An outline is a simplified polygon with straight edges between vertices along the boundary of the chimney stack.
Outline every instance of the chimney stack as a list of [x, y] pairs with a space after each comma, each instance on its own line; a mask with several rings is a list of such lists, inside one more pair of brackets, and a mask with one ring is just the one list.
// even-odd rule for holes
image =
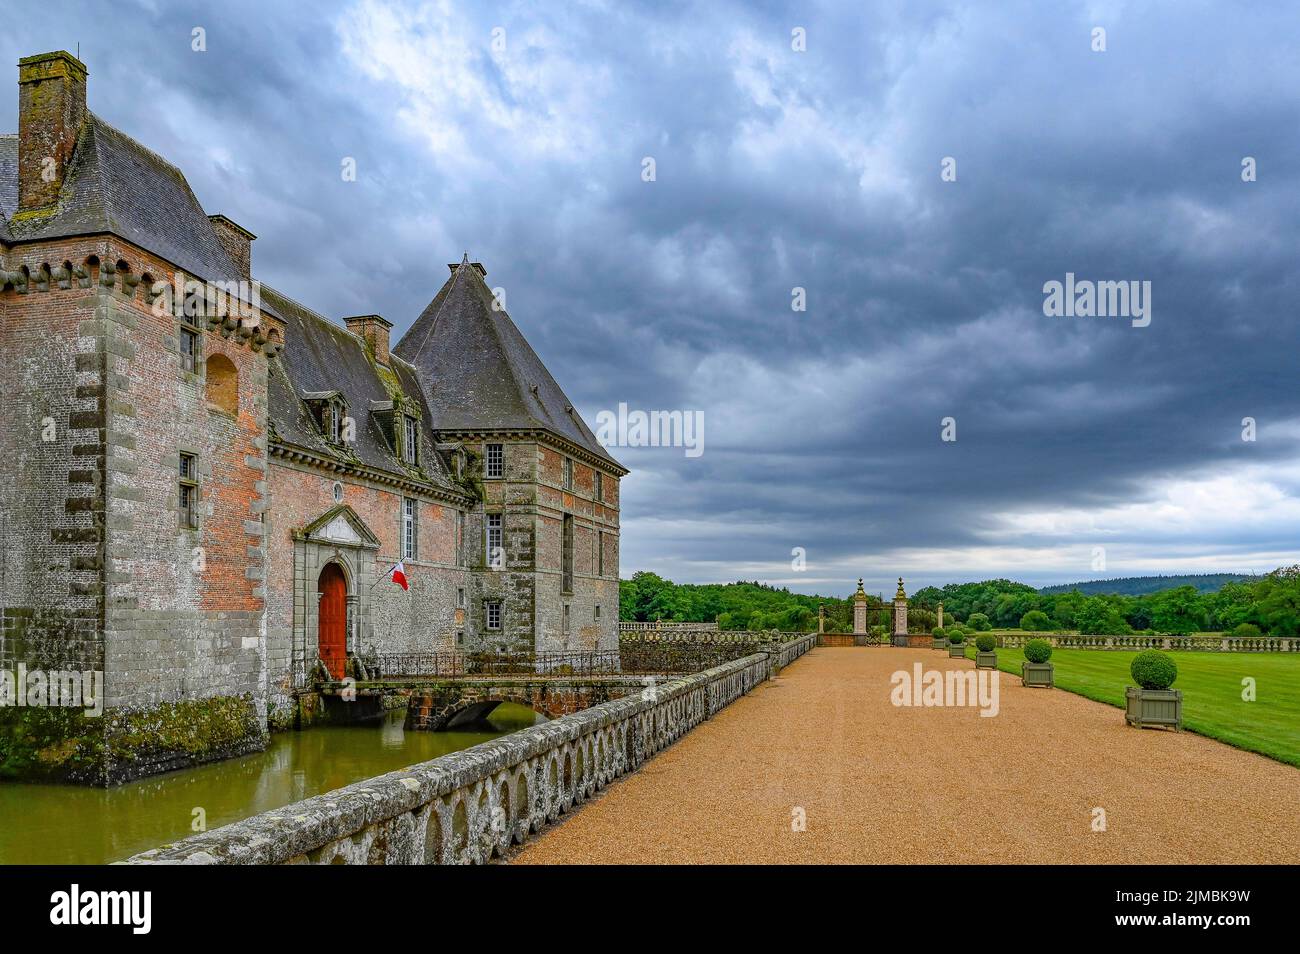
[[223, 215], [217, 214], [208, 217], [222, 246], [238, 268], [240, 278], [246, 281], [251, 281], [251, 243], [256, 239], [255, 235]]
[[362, 339], [365, 343], [366, 348], [381, 365], [390, 366], [390, 331], [393, 324], [378, 315], [365, 315], [345, 318], [344, 322], [348, 330]]
[[83, 63], [64, 50], [19, 59], [19, 191], [18, 212], [51, 209], [57, 204], [67, 169], [72, 157], [81, 128], [88, 114], [86, 101], [87, 71]]

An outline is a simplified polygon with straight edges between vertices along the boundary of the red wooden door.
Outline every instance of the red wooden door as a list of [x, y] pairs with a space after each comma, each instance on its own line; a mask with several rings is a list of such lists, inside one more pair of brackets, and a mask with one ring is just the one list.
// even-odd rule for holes
[[340, 679], [345, 675], [347, 606], [346, 601], [346, 580], [338, 564], [330, 563], [325, 566], [320, 575], [317, 590], [321, 594], [318, 617], [319, 621], [318, 636], [319, 654], [334, 679]]

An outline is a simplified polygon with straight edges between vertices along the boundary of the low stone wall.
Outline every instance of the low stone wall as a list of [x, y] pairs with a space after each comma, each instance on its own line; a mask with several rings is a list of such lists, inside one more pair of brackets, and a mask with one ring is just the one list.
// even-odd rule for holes
[[1040, 632], [1019, 634], [1002, 634], [997, 637], [999, 646], [1010, 648], [1022, 647], [1031, 638], [1047, 639], [1054, 647], [1072, 649], [1076, 648], [1132, 651], [1152, 649], [1184, 651], [1239, 652], [1300, 652], [1300, 637], [1240, 637], [1205, 635], [1188, 636], [1172, 635], [1123, 635], [1117, 636], [1070, 634]]
[[805, 634], [794, 639], [780, 643], [766, 650], [772, 655], [775, 669], [779, 670], [804, 654], [817, 645], [817, 634]]
[[476, 864], [497, 856], [643, 762], [811, 648], [816, 636], [808, 636], [696, 674], [668, 681], [632, 695], [399, 771], [368, 780], [134, 856], [124, 863], [266, 864]]

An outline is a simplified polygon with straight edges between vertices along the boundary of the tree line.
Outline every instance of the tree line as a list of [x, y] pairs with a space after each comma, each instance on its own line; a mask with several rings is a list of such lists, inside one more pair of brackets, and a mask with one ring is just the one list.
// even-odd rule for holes
[[[916, 630], [933, 626], [935, 609], [942, 600], [946, 622], [957, 621], [975, 629], [1016, 628], [1038, 631], [1069, 630], [1092, 634], [1232, 632], [1237, 635], [1300, 636], [1300, 566], [1290, 566], [1253, 578], [1226, 581], [1217, 591], [1200, 592], [1195, 585], [1182, 585], [1136, 595], [1048, 591], [1003, 579], [922, 588], [909, 599], [909, 628]], [[620, 620], [634, 621], [668, 620], [718, 623], [723, 630], [816, 631], [818, 606], [825, 606], [827, 632], [849, 632], [852, 628], [852, 598], [800, 594], [754, 581], [719, 584], [676, 584], [648, 571], [620, 581]], [[870, 596], [871, 623], [880, 623], [887, 604]]]

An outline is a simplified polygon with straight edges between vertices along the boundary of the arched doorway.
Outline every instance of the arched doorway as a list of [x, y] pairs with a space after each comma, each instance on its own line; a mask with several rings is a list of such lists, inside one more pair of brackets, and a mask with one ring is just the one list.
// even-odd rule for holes
[[340, 679], [345, 675], [346, 653], [347, 602], [347, 584], [343, 571], [337, 563], [331, 562], [322, 569], [318, 581], [318, 591], [320, 598], [318, 617], [318, 639], [319, 655], [333, 679]]

